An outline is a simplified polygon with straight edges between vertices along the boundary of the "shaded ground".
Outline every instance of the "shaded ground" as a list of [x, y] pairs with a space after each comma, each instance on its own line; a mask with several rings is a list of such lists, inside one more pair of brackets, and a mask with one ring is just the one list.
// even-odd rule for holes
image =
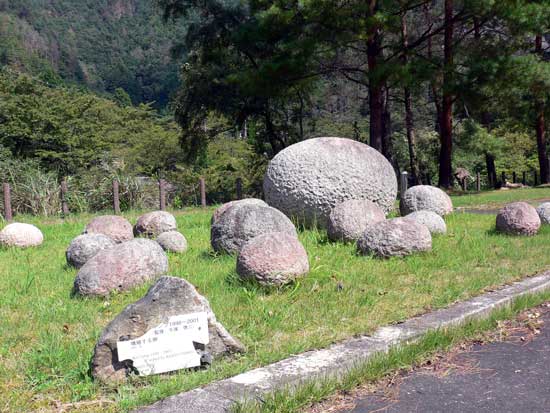
[[351, 393], [339, 394], [328, 401], [309, 409], [309, 413], [332, 412], [364, 413], [379, 412], [391, 413], [416, 412], [443, 412], [447, 413], [482, 412], [550, 412], [550, 302], [542, 306], [523, 313], [518, 319], [504, 323], [484, 341], [465, 344], [444, 355], [439, 355], [413, 371], [406, 373], [400, 372], [378, 385], [361, 388]]

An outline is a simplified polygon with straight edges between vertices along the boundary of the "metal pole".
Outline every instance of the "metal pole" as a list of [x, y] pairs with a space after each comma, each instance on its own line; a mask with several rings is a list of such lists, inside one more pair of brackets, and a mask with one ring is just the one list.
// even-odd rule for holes
[[404, 196], [404, 195], [408, 188], [408, 173], [405, 171], [404, 170], [401, 174], [400, 185], [400, 194], [401, 200]]

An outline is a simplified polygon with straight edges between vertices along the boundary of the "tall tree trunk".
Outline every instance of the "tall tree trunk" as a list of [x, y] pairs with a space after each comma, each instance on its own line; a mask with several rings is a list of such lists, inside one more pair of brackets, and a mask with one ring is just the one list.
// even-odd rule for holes
[[445, 23], [444, 46], [443, 92], [441, 116], [440, 121], [440, 145], [441, 143], [439, 162], [439, 186], [445, 188], [450, 188], [452, 185], [452, 149], [453, 95], [451, 90], [453, 63], [453, 39], [454, 35], [453, 14], [453, 0], [445, 0]]
[[[412, 103], [411, 92], [408, 86], [405, 86], [403, 91], [404, 93], [405, 121], [407, 141], [408, 143], [409, 157], [410, 171], [412, 178], [414, 184], [422, 184], [420, 174], [416, 152], [416, 142], [414, 124], [414, 117], [412, 109]], [[401, 28], [403, 53], [402, 57], [403, 65], [405, 66], [409, 63], [408, 44], [408, 34], [406, 18], [406, 12], [401, 13]]]
[[[538, 158], [539, 162], [541, 183], [544, 184], [550, 182], [549, 164], [546, 147], [545, 126], [545, 106], [544, 97], [539, 97], [535, 103], [536, 119], [536, 135]], [[542, 35], [537, 35], [535, 39], [535, 53], [542, 56]]]
[[486, 166], [489, 186], [490, 186], [496, 189], [498, 185], [498, 181], [496, 171], [495, 163], [495, 159], [493, 155], [487, 152], [486, 151], [485, 156]]
[[382, 152], [385, 157], [394, 165], [393, 147], [392, 136], [392, 125], [391, 114], [390, 99], [389, 88], [386, 86], [383, 91], [383, 105], [382, 128]]
[[[437, 89], [438, 83], [438, 75], [433, 75], [430, 83], [430, 87], [436, 111], [435, 124], [435, 129], [439, 134], [440, 130], [440, 126], [441, 112], [442, 111], [440, 99], [438, 95]], [[433, 26], [433, 20], [431, 12], [431, 2], [426, 2], [424, 6], [424, 16], [426, 20], [426, 24], [429, 26]], [[433, 58], [432, 43], [432, 37], [428, 37], [427, 42], [427, 57], [430, 62]]]
[[[383, 84], [378, 73], [379, 67], [379, 59], [382, 53], [381, 44], [381, 35], [379, 27], [375, 26], [368, 29], [367, 38], [367, 58], [369, 78], [369, 86], [368, 90], [369, 94], [370, 130], [370, 146], [382, 153], [384, 99], [383, 92]], [[377, 0], [369, 0], [368, 14], [368, 18], [374, 16], [378, 9], [378, 4]]]

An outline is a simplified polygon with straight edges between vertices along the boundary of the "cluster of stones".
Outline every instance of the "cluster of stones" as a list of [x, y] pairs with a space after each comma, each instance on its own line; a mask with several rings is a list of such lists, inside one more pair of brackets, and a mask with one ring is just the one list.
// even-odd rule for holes
[[264, 286], [282, 286], [309, 272], [309, 262], [307, 253], [298, 239], [296, 230], [291, 220], [280, 211], [267, 205], [264, 201], [250, 198], [238, 201], [234, 201], [223, 205], [214, 212], [211, 222], [211, 244], [213, 249], [218, 252], [233, 254], [237, 254], [237, 272], [242, 279], [255, 281]]
[[0, 232], [0, 245], [7, 247], [26, 248], [40, 246], [43, 242], [44, 238], [42, 232], [34, 225], [23, 223], [12, 223], [3, 228]]

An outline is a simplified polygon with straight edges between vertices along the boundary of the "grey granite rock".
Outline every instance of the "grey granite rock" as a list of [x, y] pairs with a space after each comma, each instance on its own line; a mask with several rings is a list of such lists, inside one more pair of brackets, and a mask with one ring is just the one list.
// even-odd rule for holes
[[281, 212], [273, 208], [256, 205], [243, 205], [245, 206], [229, 208], [211, 228], [211, 245], [215, 251], [233, 254], [239, 252], [241, 248], [246, 242], [259, 235], [272, 232], [285, 232], [297, 238], [297, 232], [292, 222]]
[[527, 203], [525, 202], [516, 202], [507, 205], [498, 212], [496, 219], [496, 227], [498, 231], [512, 235], [526, 235], [528, 236], [535, 235], [538, 231], [541, 225], [541, 221], [536, 209]]
[[264, 286], [280, 286], [288, 283], [292, 281], [297, 277], [305, 275], [309, 270], [309, 264], [307, 252], [298, 239], [293, 235], [286, 233], [278, 232], [262, 234], [248, 241], [242, 248], [237, 259], [237, 272], [242, 279], [254, 279], [260, 284]]
[[419, 185], [408, 188], [400, 202], [401, 215], [404, 216], [409, 214], [412, 212], [422, 210], [426, 210], [434, 212], [441, 216], [446, 215], [453, 212], [453, 206], [450, 197], [443, 191], [439, 188], [427, 185]]
[[168, 260], [166, 254], [157, 242], [147, 239], [135, 239], [117, 245], [112, 248], [102, 250], [93, 257], [79, 270], [74, 283], [74, 291], [80, 295], [105, 296], [114, 291], [124, 291], [165, 274], [168, 270]]
[[168, 231], [160, 234], [156, 239], [156, 240], [163, 249], [168, 252], [182, 253], [186, 251], [188, 247], [187, 241], [184, 235], [179, 232], [175, 231]]
[[337, 205], [331, 212], [329, 217], [327, 231], [329, 239], [333, 241], [355, 242], [359, 239], [369, 225], [373, 223], [385, 220], [385, 213], [379, 206], [368, 200], [348, 200]]
[[546, 202], [541, 204], [536, 209], [542, 224], [550, 224], [550, 202]]
[[268, 204], [280, 210], [290, 217], [295, 217], [309, 225], [316, 223], [325, 228], [331, 211], [337, 204], [350, 199], [367, 199], [377, 204], [386, 213], [393, 209], [397, 191], [397, 180], [392, 166], [382, 154], [365, 144], [348, 139], [331, 137], [323, 137], [303, 141], [288, 147], [280, 152], [270, 161], [263, 183], [265, 198]]
[[105, 235], [118, 243], [128, 241], [134, 238], [132, 226], [126, 219], [120, 216], [112, 215], [103, 215], [95, 218], [87, 225], [83, 233], [86, 234], [101, 234]]
[[37, 246], [42, 244], [44, 238], [42, 232], [34, 225], [23, 223], [12, 223], [3, 228], [0, 232], [0, 245], [8, 247], [12, 247], [25, 248]]
[[134, 303], [129, 305], [104, 329], [95, 347], [91, 365], [92, 374], [94, 378], [102, 382], [108, 383], [125, 381], [132, 369], [128, 362], [118, 360], [117, 345], [118, 341], [132, 340], [143, 335], [148, 331], [169, 320], [172, 316], [202, 312], [206, 312], [208, 317], [209, 343], [205, 346], [195, 345], [196, 350], [202, 355], [216, 359], [222, 356], [245, 351], [240, 342], [231, 336], [214, 315], [206, 298], [198, 293], [196, 289], [190, 283], [183, 279], [169, 276], [165, 276], [158, 279], [143, 298]]
[[429, 230], [431, 234], [445, 234], [447, 231], [446, 223], [442, 217], [434, 212], [425, 210], [419, 210], [411, 213], [405, 216], [406, 219], [411, 219], [417, 222], [426, 226]]
[[227, 202], [216, 209], [212, 216], [211, 221], [211, 225], [217, 222], [218, 219], [230, 208], [236, 206], [254, 205], [265, 206], [267, 207], [269, 205], [261, 199], [251, 198], [245, 198], [245, 199]]
[[432, 240], [430, 232], [426, 226], [418, 223], [411, 219], [399, 218], [378, 222], [368, 227], [364, 234], [358, 241], [357, 246], [360, 253], [366, 255], [374, 255], [380, 257], [405, 256], [418, 252], [430, 251], [432, 247]]
[[72, 240], [66, 252], [66, 259], [68, 264], [76, 268], [80, 268], [90, 259], [102, 250], [110, 248], [117, 244], [110, 238], [102, 234], [82, 234]]
[[165, 211], [153, 211], [140, 216], [137, 221], [134, 227], [134, 232], [135, 236], [142, 236], [151, 238], [155, 238], [164, 232], [173, 231], [177, 231], [177, 225], [175, 217], [171, 214]]

